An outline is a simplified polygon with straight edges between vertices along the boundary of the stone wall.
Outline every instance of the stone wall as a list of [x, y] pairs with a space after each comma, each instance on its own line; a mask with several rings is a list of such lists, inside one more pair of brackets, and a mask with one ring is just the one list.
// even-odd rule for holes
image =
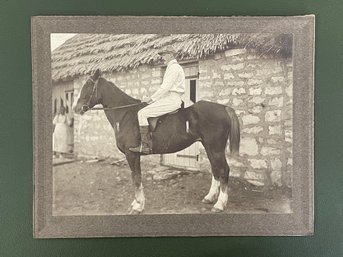
[[[232, 176], [238, 176], [258, 185], [282, 185], [291, 186], [292, 156], [292, 59], [264, 58], [248, 53], [243, 49], [236, 49], [216, 54], [211, 58], [199, 61], [199, 79], [197, 85], [197, 100], [204, 99], [231, 106], [235, 109], [241, 123], [241, 140], [240, 157], [235, 159], [231, 158], [228, 148], [227, 154]], [[105, 116], [103, 111], [91, 111], [82, 116], [76, 115], [75, 120], [75, 152], [81, 156], [92, 156], [124, 158], [115, 145], [114, 133]], [[163, 71], [161, 67], [142, 66], [130, 71], [104, 74], [105, 78], [113, 82], [128, 94], [141, 100], [144, 96], [150, 96], [158, 87], [162, 81]], [[88, 77], [80, 77], [74, 81], [75, 91], [74, 96], [78, 96], [78, 91]], [[202, 167], [208, 165], [207, 156], [202, 148]]]
[[228, 148], [227, 153], [232, 176], [238, 176], [244, 178], [257, 185], [282, 185], [291, 186], [292, 156], [292, 73], [292, 59], [263, 58], [252, 54], [248, 54], [245, 49], [234, 49], [215, 55], [213, 59], [199, 61], [199, 76], [197, 100], [206, 99], [230, 106], [235, 109], [241, 123], [241, 138], [240, 157], [235, 159], [230, 157]]

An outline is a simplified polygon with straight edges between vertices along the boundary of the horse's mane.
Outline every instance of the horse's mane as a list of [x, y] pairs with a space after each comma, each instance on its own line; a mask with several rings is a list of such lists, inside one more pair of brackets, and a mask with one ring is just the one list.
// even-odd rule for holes
[[141, 100], [137, 99], [134, 98], [128, 95], [121, 89], [115, 84], [112, 82], [101, 77], [100, 79], [102, 79], [111, 87], [115, 90], [115, 94], [117, 95], [121, 95], [119, 96], [126, 99], [125, 100], [136, 103], [141, 102]]

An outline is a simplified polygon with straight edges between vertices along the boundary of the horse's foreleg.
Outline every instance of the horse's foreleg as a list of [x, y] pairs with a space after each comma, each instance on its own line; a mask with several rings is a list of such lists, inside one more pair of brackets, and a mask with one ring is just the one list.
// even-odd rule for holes
[[135, 189], [135, 197], [129, 209], [129, 213], [132, 214], [139, 214], [143, 212], [144, 211], [145, 203], [145, 199], [143, 187], [142, 182], [141, 172], [140, 161], [140, 156], [139, 154], [135, 154], [130, 152], [126, 156], [127, 159], [131, 170], [132, 179]]
[[145, 203], [145, 198], [142, 184], [141, 183], [139, 187], [135, 187], [135, 197], [129, 209], [129, 214], [139, 214], [143, 212], [144, 211]]

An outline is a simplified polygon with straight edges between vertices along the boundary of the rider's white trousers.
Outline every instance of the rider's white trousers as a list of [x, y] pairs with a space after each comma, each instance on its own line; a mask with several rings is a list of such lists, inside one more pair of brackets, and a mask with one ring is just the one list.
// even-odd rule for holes
[[142, 126], [148, 126], [148, 122], [147, 118], [152, 117], [157, 117], [174, 111], [180, 108], [182, 100], [181, 99], [181, 94], [176, 92], [168, 92], [165, 96], [149, 105], [143, 108], [139, 111], [138, 112], [138, 117], [139, 125]]

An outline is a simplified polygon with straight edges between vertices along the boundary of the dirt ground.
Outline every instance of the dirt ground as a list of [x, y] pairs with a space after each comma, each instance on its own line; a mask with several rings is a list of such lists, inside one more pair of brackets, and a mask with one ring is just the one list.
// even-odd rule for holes
[[[128, 214], [128, 209], [134, 197], [134, 188], [131, 181], [131, 173], [126, 161], [113, 164], [113, 160], [93, 161], [77, 160], [75, 161], [54, 166], [53, 171], [53, 215], [119, 215]], [[147, 159], [142, 161], [143, 182], [146, 201], [144, 214], [160, 214], [211, 213], [212, 205], [204, 204], [200, 202], [208, 192], [211, 181], [211, 174], [207, 171], [203, 172], [185, 171], [180, 170], [170, 178], [161, 180], [156, 178], [152, 170], [160, 170], [159, 173], [168, 172], [173, 170], [153, 163]], [[230, 177], [229, 186], [229, 199], [225, 213], [291, 213], [291, 190], [284, 188], [272, 188], [267, 189], [255, 186], [239, 178]]]

